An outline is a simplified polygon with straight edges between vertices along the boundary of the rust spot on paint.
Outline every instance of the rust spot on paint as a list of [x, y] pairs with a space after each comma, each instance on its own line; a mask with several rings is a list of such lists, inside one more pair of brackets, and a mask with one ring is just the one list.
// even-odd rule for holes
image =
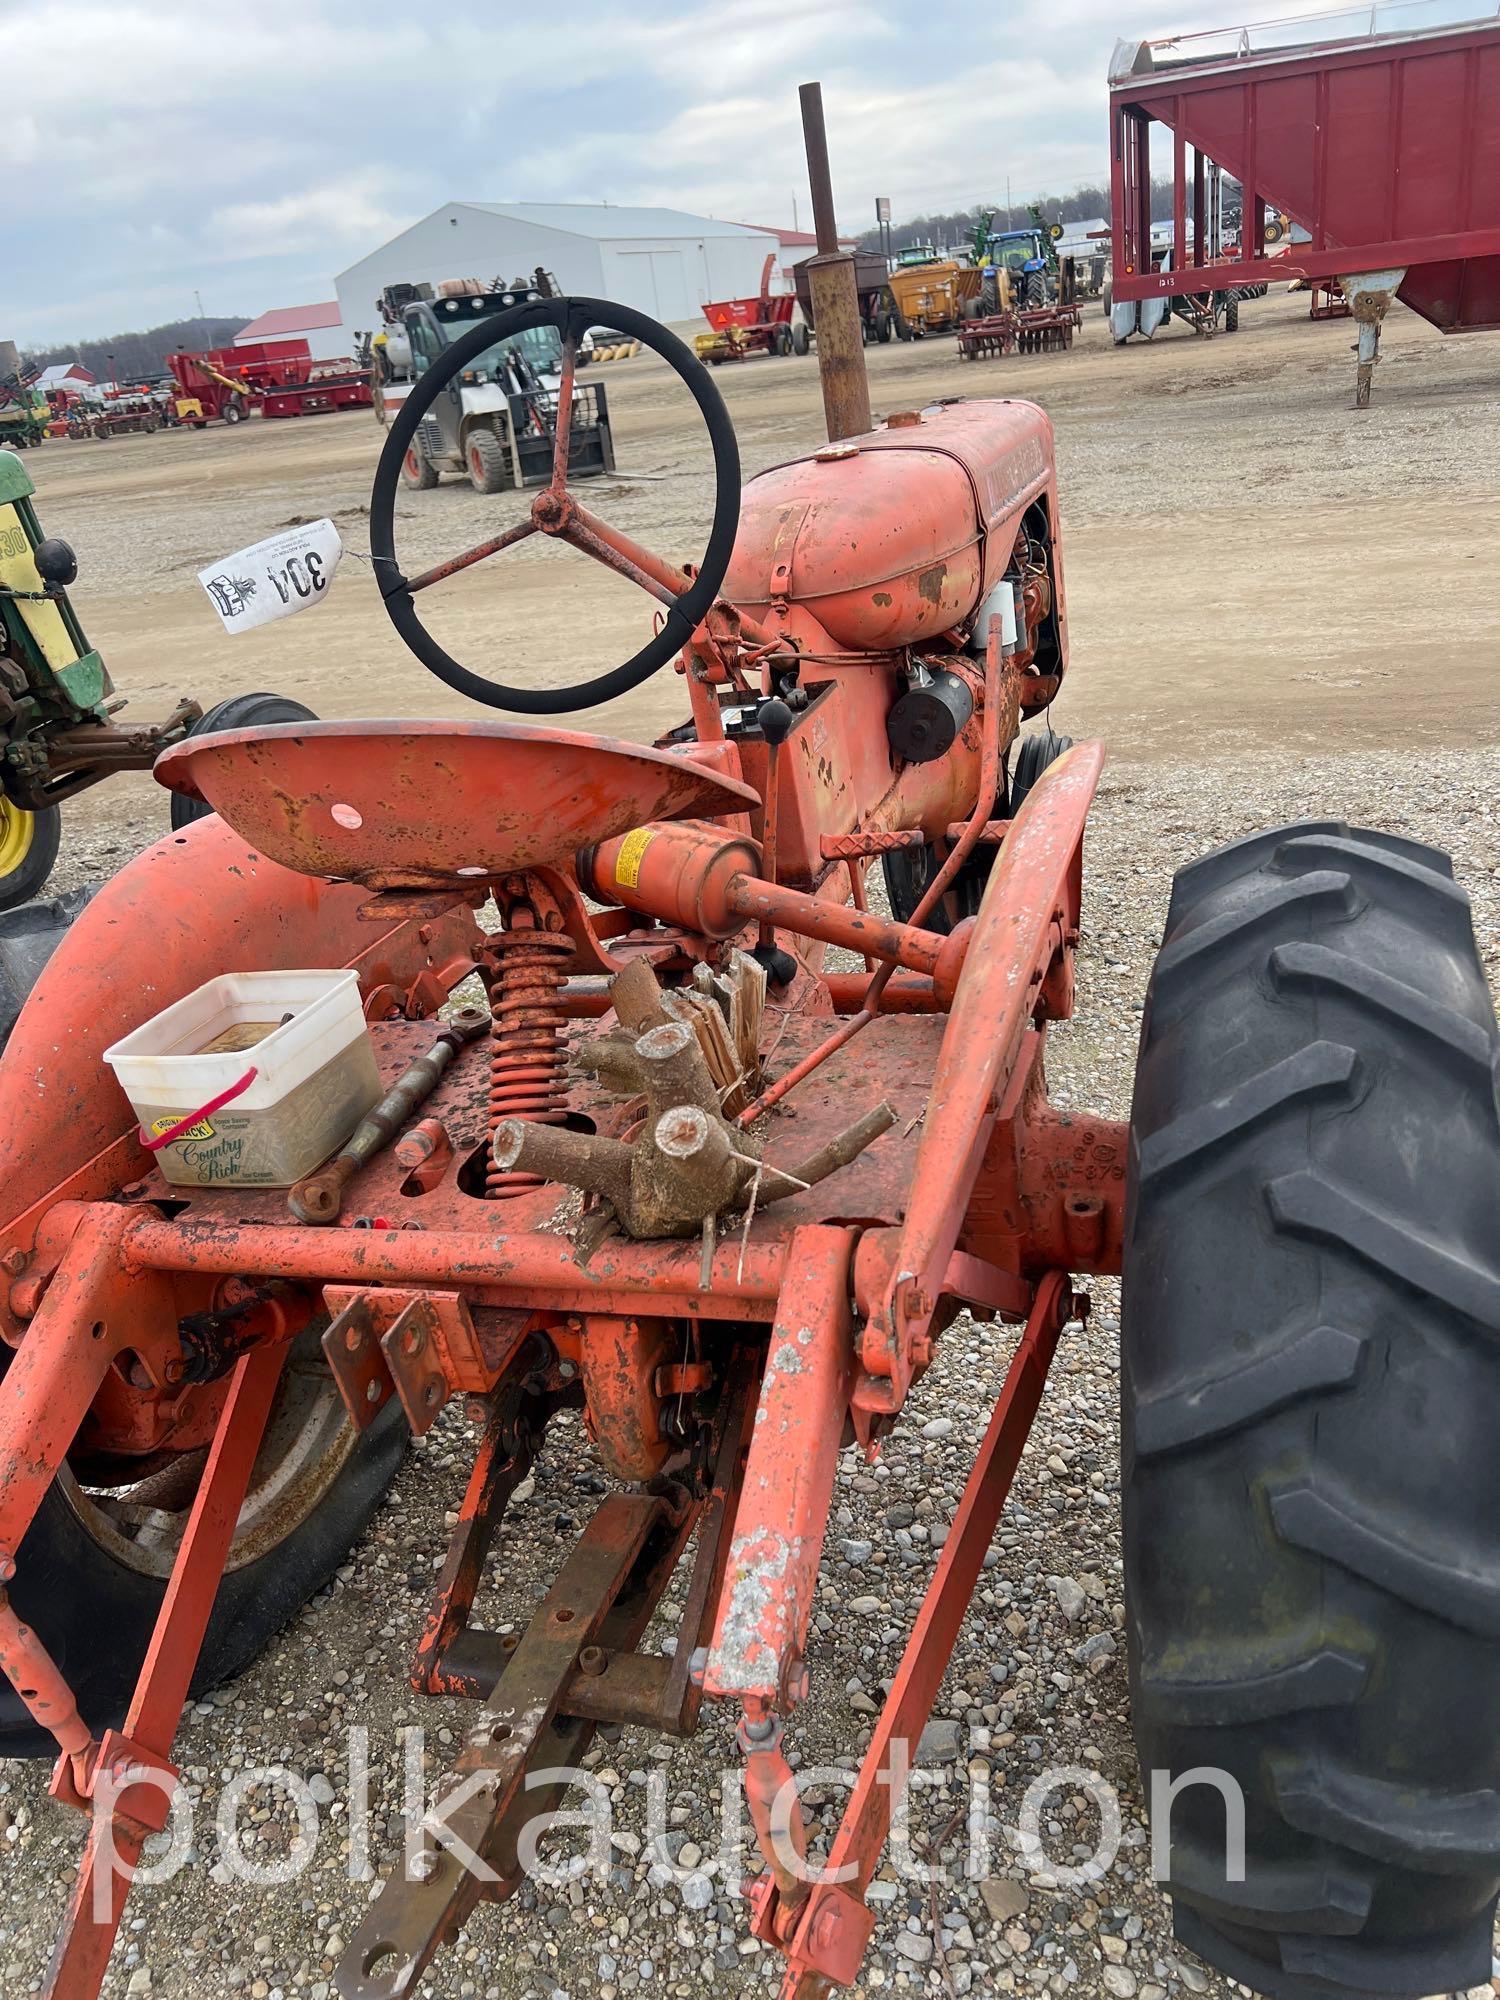
[[935, 606], [939, 605], [948, 567], [945, 562], [939, 562], [920, 572], [917, 579], [917, 587], [920, 595]]
[[873, 592], [872, 601], [875, 606], [882, 608], [888, 608], [892, 603], [892, 594], [886, 591]]

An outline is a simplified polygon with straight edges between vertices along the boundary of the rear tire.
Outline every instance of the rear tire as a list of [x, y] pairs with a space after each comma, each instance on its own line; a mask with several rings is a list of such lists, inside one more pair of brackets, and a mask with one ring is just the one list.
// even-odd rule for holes
[[1226, 300], [1223, 317], [1224, 321], [1224, 329], [1226, 333], [1233, 333], [1238, 330], [1239, 320], [1239, 296], [1237, 292], [1231, 292]]
[[1038, 271], [1026, 274], [1024, 282], [1024, 304], [1027, 310], [1040, 308], [1046, 303], [1046, 288], [1044, 275]]
[[0, 1049], [4, 1048], [16, 1020], [41, 971], [73, 921], [94, 895], [99, 884], [90, 884], [53, 898], [37, 901], [0, 913]]
[[1133, 1720], [1143, 1772], [1227, 1772], [1246, 1801], [1246, 1879], [1226, 1879], [1224, 1802], [1211, 1783], [1186, 1785], [1172, 1807], [1170, 1888], [1178, 1938], [1228, 1976], [1278, 2000], [1349, 2000], [1461, 1990], [1489, 1982], [1500, 1860], [1500, 1586], [1493, 1551], [1500, 1487], [1493, 1419], [1499, 1385], [1500, 1039], [1464, 896], [1440, 852], [1391, 836], [1311, 822], [1235, 843], [1178, 874], [1147, 1002], [1132, 1119], [1121, 1332], [1125, 1576]]
[[[121, 1725], [165, 1590], [165, 1578], [135, 1568], [100, 1541], [58, 1482], [53, 1484], [20, 1547], [10, 1598], [16, 1610], [35, 1630], [74, 1689], [81, 1713], [94, 1732]], [[263, 1554], [224, 1575], [191, 1685], [197, 1696], [244, 1670], [269, 1641], [332, 1576], [379, 1506], [404, 1454], [407, 1427], [396, 1400], [352, 1446], [324, 1492], [301, 1522]], [[56, 1756], [56, 1742], [36, 1725], [11, 1684], [0, 1676], [0, 1757]]]
[[[210, 707], [188, 732], [189, 736], [200, 736], [225, 731], [269, 726], [275, 724], [317, 720], [315, 712], [293, 699], [272, 693], [254, 692], [229, 697]], [[170, 823], [174, 833], [209, 815], [213, 809], [205, 802], [173, 792], [170, 804]]]
[[805, 321], [800, 321], [793, 327], [792, 336], [794, 352], [801, 357], [809, 352], [811, 338], [810, 329]]
[[419, 441], [414, 438], [404, 455], [402, 463], [402, 483], [408, 490], [425, 491], [436, 488], [439, 478], [438, 472], [424, 452]]

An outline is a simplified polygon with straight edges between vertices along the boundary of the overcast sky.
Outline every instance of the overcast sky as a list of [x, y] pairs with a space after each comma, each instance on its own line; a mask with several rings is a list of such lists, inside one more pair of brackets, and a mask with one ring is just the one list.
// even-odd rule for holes
[[1107, 174], [1105, 75], [1113, 40], [1242, 19], [1229, 0], [992, 0], [568, 0], [517, 7], [505, 1], [256, 0], [250, 8], [186, 0], [0, 0], [0, 52], [16, 80], [0, 113], [0, 164], [8, 194], [0, 239], [0, 336], [31, 343], [104, 335], [195, 313], [244, 314], [331, 297], [334, 274], [448, 199], [654, 202], [764, 225], [809, 219], [795, 87], [813, 76], [824, 82], [840, 223], [851, 230], [870, 224], [876, 195], [890, 195], [896, 217], [991, 197], [1063, 190]]

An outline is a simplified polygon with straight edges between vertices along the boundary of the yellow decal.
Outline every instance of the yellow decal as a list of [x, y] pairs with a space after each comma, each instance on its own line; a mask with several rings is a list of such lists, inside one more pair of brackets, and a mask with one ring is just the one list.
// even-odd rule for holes
[[639, 880], [641, 863], [646, 849], [655, 837], [655, 830], [647, 827], [637, 827], [626, 834], [622, 840], [615, 868], [615, 881], [618, 887], [637, 887]]
[[[173, 1144], [207, 1140], [215, 1136], [215, 1128], [208, 1118], [202, 1118], [176, 1135]], [[153, 1120], [150, 1130], [152, 1137], [158, 1138], [178, 1122], [178, 1115], [168, 1115]]]

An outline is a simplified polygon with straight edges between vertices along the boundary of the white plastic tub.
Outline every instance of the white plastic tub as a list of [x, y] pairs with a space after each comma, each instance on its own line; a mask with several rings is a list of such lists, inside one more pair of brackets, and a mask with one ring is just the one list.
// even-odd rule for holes
[[[354, 971], [290, 970], [221, 974], [163, 1011], [103, 1052], [148, 1136], [158, 1138], [184, 1119], [193, 1120], [182, 1133], [154, 1151], [165, 1179], [179, 1185], [290, 1186], [338, 1150], [382, 1092]], [[227, 1038], [243, 1045], [204, 1054], [205, 1046]]]

